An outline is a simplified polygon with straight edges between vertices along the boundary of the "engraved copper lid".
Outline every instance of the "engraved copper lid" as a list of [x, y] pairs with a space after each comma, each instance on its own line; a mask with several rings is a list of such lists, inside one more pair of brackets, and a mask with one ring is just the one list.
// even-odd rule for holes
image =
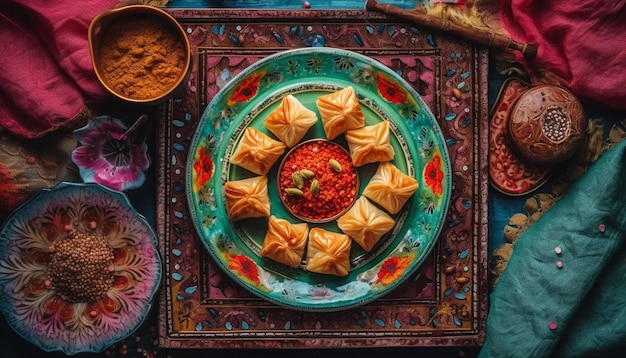
[[571, 157], [585, 139], [586, 122], [582, 106], [576, 97], [566, 89], [551, 85], [541, 85], [532, 88], [523, 93], [512, 108], [508, 122], [508, 133], [510, 141], [517, 152], [532, 162], [544, 165], [560, 163]]

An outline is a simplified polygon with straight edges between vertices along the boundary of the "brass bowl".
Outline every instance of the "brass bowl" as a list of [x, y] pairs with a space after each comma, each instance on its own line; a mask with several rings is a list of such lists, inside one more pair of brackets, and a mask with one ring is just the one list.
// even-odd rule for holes
[[[142, 5], [131, 5], [106, 11], [95, 17], [89, 26], [88, 37], [92, 62], [96, 76], [105, 88], [113, 95], [125, 101], [142, 104], [159, 104], [170, 98], [183, 87], [189, 76], [191, 64], [191, 54], [189, 40], [184, 30], [174, 17], [159, 8]], [[154, 36], [137, 33], [147, 28], [155, 28]]]
[[[337, 143], [324, 139], [317, 138], [305, 141], [293, 147], [283, 158], [278, 168], [277, 178], [278, 194], [283, 205], [290, 213], [300, 220], [311, 223], [325, 223], [335, 220], [347, 212], [353, 205], [358, 197], [360, 182], [359, 173], [352, 163], [350, 155], [346, 149]], [[309, 151], [308, 147], [319, 145], [325, 148], [329, 147], [339, 152], [336, 154], [344, 158], [340, 161], [350, 163], [349, 167], [343, 167], [340, 172], [334, 172], [329, 160], [320, 153]], [[309, 165], [305, 167], [285, 168], [290, 163], [290, 158], [296, 154], [309, 158]], [[351, 187], [345, 187], [333, 188], [328, 186], [333, 177], [346, 180], [349, 176], [353, 182]], [[299, 211], [295, 206], [301, 206], [312, 203], [313, 208], [305, 214]], [[320, 193], [313, 193], [313, 180], [318, 180]], [[320, 208], [332, 208], [331, 213], [322, 216]], [[314, 174], [310, 177], [302, 176], [303, 170], [309, 170]], [[300, 188], [294, 177], [294, 173], [302, 179]], [[297, 195], [291, 194], [287, 191], [296, 189]], [[343, 201], [340, 207], [336, 207], [337, 201]], [[316, 206], [321, 203], [321, 207]]]

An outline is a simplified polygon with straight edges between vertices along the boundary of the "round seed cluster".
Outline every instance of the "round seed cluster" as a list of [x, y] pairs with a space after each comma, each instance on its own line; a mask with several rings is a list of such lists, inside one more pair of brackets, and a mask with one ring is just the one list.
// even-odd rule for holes
[[71, 230], [67, 237], [56, 241], [51, 249], [52, 256], [48, 269], [48, 277], [53, 288], [65, 299], [71, 302], [93, 302], [103, 297], [113, 284], [113, 275], [112, 264], [114, 257], [113, 250], [109, 247], [105, 238], [97, 235], [75, 230]]
[[557, 107], [549, 107], [545, 113], [542, 122], [542, 126], [545, 136], [550, 140], [557, 143], [562, 141], [569, 136], [570, 121], [569, 117], [563, 108]]

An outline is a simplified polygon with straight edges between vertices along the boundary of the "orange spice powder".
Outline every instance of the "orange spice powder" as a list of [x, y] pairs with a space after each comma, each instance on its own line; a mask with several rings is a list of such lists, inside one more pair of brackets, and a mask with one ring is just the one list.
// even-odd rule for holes
[[168, 23], [161, 19], [149, 17], [131, 17], [119, 19], [106, 29], [101, 40], [99, 51], [103, 79], [112, 89], [124, 96], [135, 99], [144, 100], [157, 97], [168, 91], [176, 85], [185, 67], [186, 52], [184, 42]]

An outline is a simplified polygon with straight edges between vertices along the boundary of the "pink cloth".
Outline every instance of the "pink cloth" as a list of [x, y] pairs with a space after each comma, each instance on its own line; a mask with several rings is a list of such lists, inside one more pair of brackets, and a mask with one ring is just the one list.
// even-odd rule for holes
[[105, 90], [97, 80], [92, 66], [87, 36], [87, 30], [92, 19], [101, 12], [114, 7], [118, 0], [106, 0], [92, 1], [87, 3], [73, 0], [2, 0], [0, 4], [0, 127], [14, 135], [29, 139], [39, 137], [68, 123], [84, 110], [86, 100], [107, 96]]
[[584, 102], [616, 109], [626, 109], [626, 2], [618, 1], [578, 0], [574, 1], [552, 0], [503, 0], [501, 14], [504, 27], [516, 41], [538, 44], [538, 51], [536, 61], [539, 65], [557, 76], [568, 85], [572, 91]]

